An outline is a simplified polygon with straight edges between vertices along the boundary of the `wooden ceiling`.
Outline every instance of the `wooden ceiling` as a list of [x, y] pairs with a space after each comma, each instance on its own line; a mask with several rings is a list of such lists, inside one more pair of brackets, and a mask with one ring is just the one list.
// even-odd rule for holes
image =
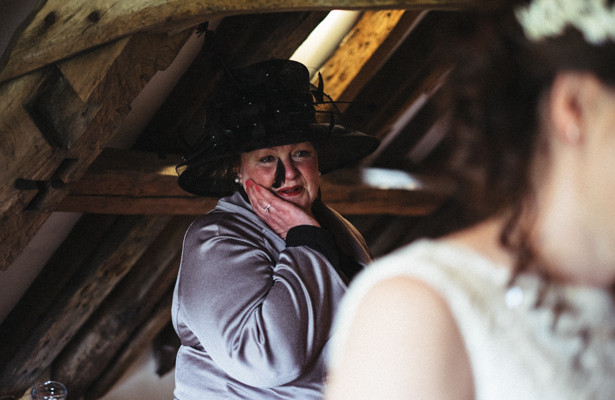
[[[194, 197], [178, 188], [174, 170], [182, 138], [196, 133], [202, 124], [203, 104], [220, 74], [216, 64], [222, 56], [227, 64], [237, 67], [272, 58], [288, 58], [331, 9], [361, 9], [359, 20], [321, 70], [327, 94], [347, 103], [342, 109], [347, 124], [382, 139], [382, 146], [359, 168], [323, 177], [323, 200], [351, 220], [364, 235], [376, 257], [421, 236], [437, 235], [459, 222], [455, 208], [445, 206], [450, 187], [438, 170], [441, 120], [431, 100], [445, 80], [449, 67], [437, 64], [433, 57], [439, 46], [438, 26], [456, 11], [479, 3], [471, 0], [300, 0], [128, 1], [42, 0], [17, 30], [0, 61], [0, 194], [0, 270], [9, 268], [53, 211], [81, 212], [83, 216], [0, 327], [0, 389], [20, 394], [44, 373], [69, 385], [72, 399], [101, 397], [123, 374], [146, 345], [167, 341], [172, 289], [178, 265], [183, 234], [191, 220], [213, 208], [216, 199]], [[108, 148], [131, 109], [131, 103], [157, 71], [166, 69], [193, 34], [215, 20], [214, 43], [201, 50], [131, 149]], [[380, 168], [408, 171], [423, 177], [424, 186], [417, 188], [383, 188], [360, 180], [361, 171]]]

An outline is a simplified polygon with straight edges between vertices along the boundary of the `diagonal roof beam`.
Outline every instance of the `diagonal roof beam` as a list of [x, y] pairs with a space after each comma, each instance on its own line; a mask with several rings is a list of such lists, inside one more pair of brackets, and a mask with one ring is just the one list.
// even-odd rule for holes
[[112, 0], [101, 0], [94, 2], [87, 0], [49, 0], [45, 2], [38, 2], [37, 6], [17, 30], [7, 49], [0, 59], [0, 82], [5, 81], [92, 48], [138, 32], [157, 30], [168, 32], [184, 30], [205, 21], [230, 15], [290, 11], [310, 11], [340, 9], [442, 9], [461, 8], [478, 4], [479, 0], [258, 0], [211, 0], [206, 2], [194, 0], [170, 0], [162, 2], [158, 0], [142, 0], [127, 2]]

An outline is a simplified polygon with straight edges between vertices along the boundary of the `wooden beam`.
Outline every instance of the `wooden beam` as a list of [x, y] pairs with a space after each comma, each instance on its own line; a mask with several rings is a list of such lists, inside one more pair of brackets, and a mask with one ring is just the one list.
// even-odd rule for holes
[[[0, 365], [7, 363], [10, 358], [19, 348], [22, 343], [36, 327], [37, 323], [51, 307], [51, 299], [56, 298], [93, 251], [116, 220], [116, 216], [91, 214], [81, 217], [65, 241], [65, 245], [60, 246], [37, 277], [32, 283], [24, 295], [0, 326], [0, 335], [3, 339], [3, 344], [0, 348]], [[46, 301], [41, 301], [40, 296], [41, 292], [45, 294]]]
[[147, 346], [152, 346], [153, 340], [158, 334], [171, 320], [172, 290], [169, 290], [146, 321], [124, 345], [123, 350], [120, 354], [103, 373], [101, 377], [89, 388], [83, 400], [96, 400], [101, 398], [112, 389], [115, 384], [130, 370], [134, 363], [144, 352]]
[[[174, 167], [179, 161], [177, 157], [161, 160], [153, 153], [105, 149], [82, 179], [70, 185], [70, 193], [58, 206], [57, 211], [119, 214], [145, 214], [200, 215], [215, 207], [216, 198], [199, 197], [185, 192], [177, 185], [177, 176]], [[323, 200], [330, 206], [343, 214], [353, 215], [380, 214], [403, 215], [422, 215], [431, 211], [444, 199], [445, 193], [432, 189], [418, 190], [384, 189], [340, 181], [336, 182], [325, 175], [322, 182]]]
[[[370, 233], [369, 242], [370, 251], [375, 255], [383, 255], [391, 252], [395, 248], [403, 244], [400, 239], [404, 237], [405, 232], [408, 228], [409, 222], [409, 218], [402, 218], [390, 217], [386, 216], [379, 220], [379, 227]], [[368, 236], [364, 239], [368, 240]]]
[[57, 67], [79, 97], [84, 103], [90, 101], [90, 96], [105, 78], [115, 62], [131, 43], [132, 37], [125, 37], [105, 46], [95, 48], [80, 57], [73, 57], [57, 63]]
[[[4, 164], [0, 174], [0, 253], [4, 255], [0, 262], [0, 269], [6, 269], [20, 253], [44, 222], [59, 200], [67, 194], [64, 184], [80, 177], [115, 133], [123, 116], [129, 111], [129, 104], [158, 69], [169, 64], [191, 32], [184, 32], [173, 36], [159, 34], [147, 35], [134, 35], [119, 46], [115, 43], [91, 53], [81, 54], [58, 67], [51, 66], [43, 70], [0, 84], [0, 155]], [[105, 59], [104, 55], [113, 62], [105, 60], [101, 68], [95, 68], [91, 60]], [[87, 79], [78, 78], [78, 72], [81, 68], [88, 70]]]
[[83, 397], [109, 366], [113, 359], [118, 357], [125, 343], [147, 320], [150, 314], [168, 291], [173, 288], [177, 274], [183, 238], [192, 218], [179, 217], [172, 220], [139, 260], [80, 331], [69, 343], [52, 365], [51, 376], [69, 386], [72, 396], [77, 399]]
[[34, 181], [48, 180], [50, 168], [46, 168], [50, 162], [59, 163], [58, 157], [54, 157], [53, 148], [45, 139], [25, 107], [45, 84], [47, 80], [47, 74], [41, 72], [31, 74], [21, 79], [12, 81], [5, 84], [0, 84], [0, 157], [3, 166], [0, 170], [0, 213], [4, 213], [11, 209], [20, 209], [26, 206], [36, 194], [36, 190], [21, 190], [16, 187], [16, 178], [24, 178]]
[[[360, 90], [387, 60], [391, 53], [405, 38], [422, 14], [418, 11], [391, 10], [383, 11], [369, 11], [364, 13], [359, 20], [342, 41], [339, 47], [319, 71], [323, 77], [325, 92], [335, 100], [340, 101], [352, 101]], [[339, 108], [343, 111], [347, 106], [341, 103]], [[317, 83], [317, 74], [313, 79], [313, 83]]]
[[[424, 95], [421, 107], [417, 107], [414, 113], [405, 126], [396, 127], [399, 131], [390, 133], [385, 142], [387, 143], [378, 150], [369, 161], [371, 166], [382, 168], [411, 170], [416, 172], [430, 170], [435, 174], [442, 169], [442, 165], [435, 169], [436, 165], [427, 165], [426, 161], [428, 154], [437, 147], [439, 141], [432, 138], [442, 138], [446, 129], [446, 121], [439, 113], [439, 109], [434, 103], [434, 99]], [[412, 107], [417, 99], [409, 97], [406, 104], [406, 109]], [[434, 141], [428, 146], [426, 141], [429, 134]], [[441, 69], [434, 68], [433, 74], [444, 73]], [[424, 153], [420, 157], [421, 151]]]
[[[425, 95], [430, 96], [440, 83], [439, 79], [448, 71], [432, 60], [439, 46], [438, 25], [447, 21], [449, 13], [430, 12], [426, 14], [381, 68], [360, 91], [350, 106], [345, 110], [344, 115], [351, 125], [360, 127], [384, 141], [377, 152], [381, 152], [387, 144], [387, 135], [413, 105], [421, 106], [417, 100], [422, 99]], [[416, 132], [417, 137], [422, 136], [424, 132]]]
[[477, 4], [478, 0], [233, 0], [211, 0], [206, 2], [194, 0], [170, 0], [162, 2], [155, 0], [144, 0], [125, 2], [114, 0], [101, 0], [94, 2], [83, 0], [48, 0], [30, 16], [18, 30], [2, 60], [6, 65], [0, 65], [0, 82], [5, 81], [87, 50], [138, 32], [157, 30], [162, 31], [182, 30], [210, 19], [229, 15], [292, 11], [310, 11], [340, 9], [441, 9], [459, 8]]
[[[0, 387], [9, 392], [21, 392], [31, 385], [50, 364], [86, 321], [94, 312], [124, 275], [128, 272], [169, 221], [169, 217], [128, 216], [119, 218], [81, 265], [55, 298], [48, 297], [43, 283], [38, 292], [32, 294], [38, 301], [51, 303], [50, 309], [36, 322], [34, 327], [19, 343], [19, 347], [6, 363], [0, 364]], [[22, 318], [28, 318], [26, 313]]]

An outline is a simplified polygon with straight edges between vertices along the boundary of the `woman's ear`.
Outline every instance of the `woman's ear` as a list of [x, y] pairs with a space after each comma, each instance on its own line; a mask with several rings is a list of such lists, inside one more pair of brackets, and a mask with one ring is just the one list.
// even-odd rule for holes
[[583, 84], [583, 79], [580, 73], [564, 72], [556, 75], [553, 81], [550, 92], [549, 101], [549, 111], [550, 121], [555, 137], [569, 144], [576, 145], [581, 141], [581, 131], [580, 127], [583, 116], [583, 109], [581, 95]]
[[243, 182], [241, 170], [239, 163], [236, 163], [232, 168], [232, 172], [235, 177], [235, 181], [236, 183], [240, 184]]
[[583, 142], [585, 136], [588, 132], [587, 125], [591, 118], [593, 110], [601, 85], [600, 81], [593, 75], [588, 73], [572, 72], [562, 72], [557, 74], [553, 81], [550, 92], [549, 103], [549, 113], [551, 125], [553, 127], [555, 136], [566, 143], [576, 145]]

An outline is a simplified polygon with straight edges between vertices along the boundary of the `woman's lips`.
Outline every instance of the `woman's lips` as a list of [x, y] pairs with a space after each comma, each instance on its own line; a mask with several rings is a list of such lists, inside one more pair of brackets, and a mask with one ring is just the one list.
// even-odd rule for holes
[[295, 186], [291, 187], [288, 187], [282, 188], [276, 191], [276, 192], [279, 196], [286, 197], [292, 197], [300, 195], [303, 191], [303, 190], [302, 186]]

